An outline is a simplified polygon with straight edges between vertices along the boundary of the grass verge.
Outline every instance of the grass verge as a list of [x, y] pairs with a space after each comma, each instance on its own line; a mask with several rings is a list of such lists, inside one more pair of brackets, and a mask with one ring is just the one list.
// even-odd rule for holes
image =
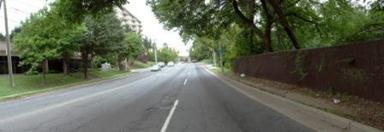
[[150, 67], [154, 65], [156, 63], [149, 61], [147, 63], [139, 62], [141, 61], [136, 61], [132, 64], [131, 69], [137, 69]]
[[115, 70], [107, 71], [103, 71], [92, 69], [89, 74], [89, 79], [84, 81], [82, 73], [71, 73], [67, 75], [60, 73], [55, 73], [47, 74], [46, 77], [47, 79], [44, 81], [41, 75], [25, 75], [19, 74], [14, 76], [15, 80], [16, 87], [11, 88], [9, 83], [8, 76], [4, 75], [5, 76], [0, 76], [0, 100], [8, 100], [22, 97], [35, 94], [40, 93], [66, 88], [73, 86], [110, 79], [125, 76], [131, 73], [122, 71]]

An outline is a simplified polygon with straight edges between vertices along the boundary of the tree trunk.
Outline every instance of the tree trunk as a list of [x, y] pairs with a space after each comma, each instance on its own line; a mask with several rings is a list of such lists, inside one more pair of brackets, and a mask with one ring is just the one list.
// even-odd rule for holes
[[120, 71], [124, 71], [125, 70], [124, 65], [124, 61], [123, 63], [124, 60], [122, 56], [118, 56], [117, 58], [118, 68]]
[[273, 52], [273, 50], [271, 44], [271, 34], [272, 24], [273, 24], [271, 20], [267, 20], [266, 27], [265, 26], [265, 31], [263, 39], [264, 47], [266, 52]]
[[48, 65], [48, 61], [46, 58], [43, 62], [42, 67], [43, 82], [45, 85], [46, 83], [46, 74], [47, 74], [49, 69]]
[[131, 58], [134, 60], [130, 61], [130, 62], [129, 64], [128, 62], [129, 66], [133, 65], [136, 60], [136, 58]]
[[84, 49], [83, 49], [81, 54], [83, 66], [83, 76], [85, 80], [88, 79], [88, 50]]
[[232, 3], [232, 4], [234, 11], [246, 25], [255, 31], [258, 36], [262, 38], [263, 37], [263, 33], [262, 30], [259, 29], [255, 24], [253, 19], [255, 18], [251, 17], [253, 18], [247, 18], [241, 11], [238, 6], [238, 4], [236, 0], [233, 0]]
[[276, 0], [270, 0], [270, 2], [274, 10], [277, 14], [278, 15], [279, 23], [284, 27], [284, 31], [285, 30], [293, 45], [294, 50], [295, 49], [299, 49], [300, 48], [296, 37], [291, 27], [290, 26], [288, 21], [285, 15], [286, 14], [284, 14], [279, 2]]
[[89, 60], [90, 66], [92, 69], [95, 68], [94, 63], [93, 65], [94, 54], [90, 54], [90, 59]]
[[264, 30], [263, 40], [265, 51], [266, 52], [273, 52], [273, 50], [271, 44], [272, 43], [271, 40], [271, 32], [273, 21], [273, 17], [269, 12], [269, 8], [268, 10], [267, 4], [265, 0], [261, 0], [262, 6], [267, 19], [266, 18], [265, 32]]
[[212, 50], [213, 62], [214, 66], [217, 66], [216, 55], [216, 54], [214, 50]]
[[67, 60], [64, 59], [63, 62], [63, 74], [68, 75], [68, 65]]
[[64, 53], [63, 56], [63, 72], [66, 76], [68, 73], [68, 67], [69, 57], [68, 53]]
[[133, 63], [131, 63], [135, 61], [133, 59], [133, 61], [129, 58], [126, 59], [126, 65], [127, 63], [126, 67], [127, 65], [126, 69], [127, 67], [127, 71], [130, 71], [130, 68]]
[[130, 66], [129, 63], [129, 58], [125, 58], [124, 61], [124, 69], [125, 71], [129, 71], [130, 70], [129, 67]]

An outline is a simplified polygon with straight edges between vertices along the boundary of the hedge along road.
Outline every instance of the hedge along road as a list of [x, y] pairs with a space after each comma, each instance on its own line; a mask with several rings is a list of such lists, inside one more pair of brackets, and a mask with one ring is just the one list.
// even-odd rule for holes
[[198, 65], [192, 64], [181, 64], [174, 67], [170, 67], [158, 72], [143, 72], [121, 79], [108, 81], [98, 84], [87, 86], [82, 88], [48, 94], [19, 100], [0, 103], [0, 132], [14, 131], [23, 132], [65, 132], [69, 131], [90, 132], [113, 132], [117, 131], [136, 132], [178, 132], [182, 131], [197, 132], [227, 132], [258, 131], [312, 131], [312, 130], [262, 104], [250, 99], [208, 73]]

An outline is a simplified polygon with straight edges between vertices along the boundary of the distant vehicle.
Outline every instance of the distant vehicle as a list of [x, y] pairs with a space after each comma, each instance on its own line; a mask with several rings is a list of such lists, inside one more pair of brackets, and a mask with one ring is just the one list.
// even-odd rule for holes
[[163, 62], [159, 62], [157, 65], [161, 67], [161, 68], [165, 66], [165, 63]]
[[155, 65], [151, 67], [150, 70], [150, 71], [155, 72], [156, 71], [160, 71], [161, 69], [162, 68], [158, 65]]
[[175, 63], [171, 61], [167, 63], [168, 68], [169, 67], [173, 67], [175, 64]]

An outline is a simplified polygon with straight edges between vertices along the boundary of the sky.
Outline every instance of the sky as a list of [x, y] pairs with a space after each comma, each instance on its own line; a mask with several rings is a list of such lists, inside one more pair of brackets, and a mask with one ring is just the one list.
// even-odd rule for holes
[[[181, 56], [188, 56], [188, 52], [191, 44], [185, 45], [177, 31], [167, 31], [163, 26], [157, 19], [153, 13], [150, 7], [146, 5], [146, 0], [129, 0], [129, 4], [123, 5], [127, 9], [141, 21], [143, 26], [143, 30], [142, 34], [150, 38], [156, 42], [159, 48], [163, 47], [163, 43], [167, 43], [169, 47], [173, 48], [177, 50]], [[19, 23], [25, 20], [31, 15], [29, 14], [36, 12], [43, 7], [48, 4], [45, 0], [7, 0], [8, 19], [10, 31], [16, 27], [21, 25]], [[0, 16], [0, 32], [5, 35], [4, 18], [3, 5], [1, 5]]]
[[169, 47], [170, 47], [174, 48], [178, 50], [180, 55], [184, 56], [188, 56], [188, 52], [191, 45], [192, 44], [187, 45], [183, 43], [181, 38], [179, 34], [175, 31], [168, 31], [164, 29], [164, 27], [158, 20], [155, 16], [150, 7], [146, 5], [146, 0], [129, 0], [129, 4], [123, 6], [127, 9], [141, 21], [143, 26], [143, 33], [144, 35], [149, 37], [156, 41], [158, 47], [162, 47], [164, 43], [167, 43]]

